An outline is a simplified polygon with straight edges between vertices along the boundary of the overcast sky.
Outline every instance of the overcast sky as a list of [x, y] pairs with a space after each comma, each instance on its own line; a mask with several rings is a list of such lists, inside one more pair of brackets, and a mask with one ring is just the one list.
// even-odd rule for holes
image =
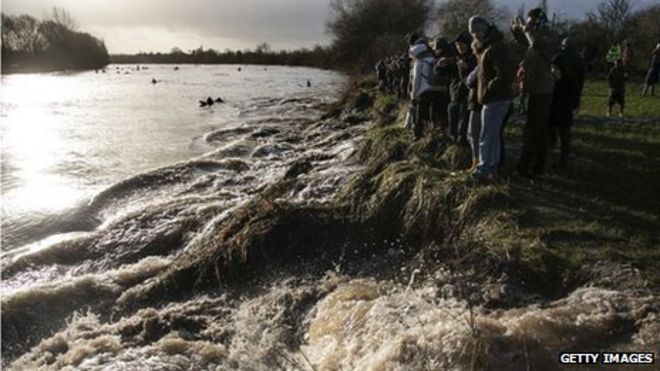
[[[329, 0], [2, 0], [2, 11], [11, 14], [30, 14], [41, 18], [55, 5], [69, 11], [81, 29], [105, 40], [110, 53], [135, 53], [141, 51], [167, 51], [176, 46], [186, 51], [201, 46], [220, 50], [253, 48], [261, 42], [267, 42], [275, 49], [291, 49], [329, 43], [329, 38], [325, 33], [325, 22], [327, 18]], [[551, 10], [574, 18], [583, 16], [585, 12], [594, 8], [601, 0], [549, 0]], [[531, 6], [537, 4], [539, 0], [495, 0], [515, 11], [523, 2]], [[636, 0], [640, 4], [660, 1], [660, 0]]]

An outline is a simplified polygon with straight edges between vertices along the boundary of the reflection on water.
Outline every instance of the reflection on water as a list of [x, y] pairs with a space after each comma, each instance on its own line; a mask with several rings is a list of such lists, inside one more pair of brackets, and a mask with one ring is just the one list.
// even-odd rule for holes
[[[313, 89], [325, 89], [339, 81], [336, 74], [303, 68], [249, 67], [238, 73], [235, 66], [182, 66], [177, 72], [170, 65], [156, 65], [137, 71], [134, 66], [110, 66], [105, 73], [86, 72], [81, 73], [27, 74], [2, 76], [1, 128], [2, 144], [2, 239], [3, 251], [54, 233], [78, 229], [64, 226], [61, 218], [72, 219], [76, 206], [86, 203], [95, 193], [120, 180], [143, 171], [198, 156], [212, 149], [204, 139], [204, 134], [215, 129], [240, 125], [246, 111], [260, 98], [284, 99], [302, 88], [308, 78], [315, 82]], [[197, 101], [208, 96], [221, 97], [228, 103], [200, 109]], [[156, 78], [160, 83], [151, 85], [151, 78]]]

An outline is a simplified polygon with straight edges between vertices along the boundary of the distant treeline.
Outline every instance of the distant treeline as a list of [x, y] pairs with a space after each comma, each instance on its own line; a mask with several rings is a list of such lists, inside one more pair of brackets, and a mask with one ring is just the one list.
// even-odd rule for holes
[[251, 50], [236, 51], [228, 50], [220, 52], [210, 48], [206, 50], [202, 47], [186, 52], [174, 47], [170, 53], [142, 53], [131, 55], [126, 54], [112, 55], [110, 59], [112, 63], [141, 63], [194, 64], [250, 64], [273, 65], [304, 66], [310, 66], [322, 68], [332, 68], [330, 48], [317, 46], [312, 49], [301, 49], [293, 51], [272, 51], [268, 44], [264, 43]]
[[80, 70], [100, 68], [109, 63], [109, 56], [104, 42], [86, 33], [76, 31], [74, 21], [65, 11], [59, 8], [54, 8], [51, 15], [45, 19], [40, 20], [28, 15], [13, 16], [2, 13], [2, 73], [23, 72], [34, 72], [64, 70]]

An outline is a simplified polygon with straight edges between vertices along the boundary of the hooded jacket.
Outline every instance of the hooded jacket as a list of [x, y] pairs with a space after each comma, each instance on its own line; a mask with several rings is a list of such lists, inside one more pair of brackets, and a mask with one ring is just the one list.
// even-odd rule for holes
[[539, 29], [530, 28], [523, 31], [518, 29], [513, 31], [514, 36], [518, 43], [527, 49], [522, 62], [522, 66], [524, 70], [525, 78], [523, 82], [523, 91], [531, 95], [535, 95], [552, 94], [554, 85], [554, 78], [551, 71], [551, 60], [556, 49], [546, 26]]
[[419, 42], [411, 46], [409, 53], [413, 63], [411, 74], [411, 80], [412, 84], [411, 89], [411, 99], [417, 99], [422, 94], [426, 92], [440, 90], [429, 83], [429, 80], [434, 73], [435, 58], [425, 42]]
[[475, 39], [474, 48], [479, 56], [478, 60], [479, 72], [477, 86], [477, 96], [479, 104], [486, 104], [503, 101], [511, 100], [513, 95], [512, 92], [512, 86], [514, 78], [514, 64], [510, 61], [507, 48], [503, 41], [503, 34], [495, 27], [491, 25], [485, 39], [481, 42]]

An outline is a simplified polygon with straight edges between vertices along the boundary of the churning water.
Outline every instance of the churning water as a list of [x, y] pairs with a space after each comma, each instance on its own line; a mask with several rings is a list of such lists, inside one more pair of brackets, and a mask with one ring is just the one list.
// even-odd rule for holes
[[[236, 66], [183, 66], [176, 70], [170, 65], [151, 65], [138, 71], [136, 66], [109, 66], [106, 74], [96, 72], [10, 75], [2, 77], [2, 192], [3, 218], [2, 249], [8, 250], [54, 233], [93, 228], [94, 221], [81, 220], [74, 211], [97, 193], [112, 184], [143, 171], [189, 159], [207, 153], [220, 143], [226, 144], [255, 128], [249, 121], [282, 116], [293, 105], [280, 102], [303, 96], [307, 99], [331, 100], [343, 78], [335, 73], [304, 68], [262, 67], [245, 67], [239, 73]], [[209, 97], [223, 97], [227, 103], [201, 109], [197, 101]], [[214, 130], [229, 134], [208, 139]], [[238, 135], [230, 133], [229, 129], [237, 129]], [[313, 84], [309, 89], [306, 85], [307, 79]]]
[[[100, 370], [276, 370], [382, 370], [555, 369], [558, 350], [658, 351], [660, 329], [658, 296], [638, 288], [636, 270], [624, 267], [604, 268], [613, 285], [595, 280], [556, 301], [526, 296], [494, 278], [491, 284], [472, 287], [469, 278], [441, 270], [418, 284], [405, 266], [398, 280], [381, 280], [349, 273], [350, 252], [338, 258], [333, 270], [295, 259], [247, 282], [203, 289], [195, 293], [163, 294], [158, 305], [145, 300], [145, 293], [189, 252], [212, 241], [232, 214], [300, 163], [307, 166], [284, 197], [295, 203], [325, 204], [360, 168], [349, 159], [370, 122], [349, 124], [339, 119], [319, 120], [325, 104], [337, 100], [344, 78], [336, 73], [302, 68], [245, 66], [240, 74], [234, 66], [150, 66], [137, 72], [134, 66], [111, 66], [106, 73], [4, 75], [2, 82], [2, 201], [3, 205], [2, 306], [2, 365], [14, 370], [53, 369]], [[493, 296], [516, 304], [497, 309], [470, 307], [460, 293], [467, 285], [472, 295]], [[403, 247], [389, 241], [381, 264], [399, 269], [397, 257]], [[227, 103], [201, 109], [197, 100], [221, 96]]]

